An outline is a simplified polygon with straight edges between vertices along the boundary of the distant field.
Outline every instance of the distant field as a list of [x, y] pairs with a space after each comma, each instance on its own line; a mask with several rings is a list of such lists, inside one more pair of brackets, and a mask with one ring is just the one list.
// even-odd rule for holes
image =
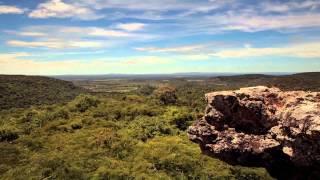
[[81, 77], [88, 80], [73, 80], [72, 82], [77, 86], [79, 86], [89, 90], [92, 92], [106, 93], [119, 92], [117, 93], [131, 92], [135, 91], [141, 87], [145, 85], [158, 86], [162, 84], [169, 84], [177, 87], [193, 89], [198, 89], [200, 92], [204, 90], [210, 91], [217, 90], [238, 89], [236, 88], [244, 87], [261, 85], [268, 86], [275, 86], [280, 88], [284, 90], [301, 90], [320, 91], [320, 73], [302, 73], [300, 74], [275, 76], [267, 75], [255, 74], [245, 75], [225, 76], [209, 77], [205, 76], [187, 77], [182, 77], [178, 78], [174, 76], [172, 77], [165, 77], [161, 76], [157, 77], [153, 76], [148, 77], [147, 75], [142, 77], [130, 78], [126, 77], [116, 78], [93, 79], [90, 75], [88, 78]]
[[109, 80], [103, 80], [83, 81], [74, 81], [75, 86], [79, 86], [91, 91], [92, 92], [106, 92], [110, 93], [115, 92], [129, 92], [137, 90], [140, 86], [144, 84], [145, 83], [140, 82], [140, 83], [127, 80], [111, 79], [107, 79]]

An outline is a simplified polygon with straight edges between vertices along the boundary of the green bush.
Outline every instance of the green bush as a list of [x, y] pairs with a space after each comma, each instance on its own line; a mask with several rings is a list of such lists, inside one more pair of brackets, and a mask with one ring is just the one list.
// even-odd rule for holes
[[129, 164], [125, 162], [112, 160], [107, 159], [107, 160], [105, 163], [106, 165], [99, 167], [94, 174], [93, 178], [91, 179], [97, 179], [114, 180], [112, 179], [121, 180], [125, 180], [136, 179], [136, 177], [131, 174], [130, 173]]
[[183, 113], [179, 113], [174, 116], [171, 120], [172, 123], [179, 129], [183, 131], [184, 131], [192, 124], [193, 118], [191, 114], [190, 113], [182, 112]]
[[44, 146], [40, 139], [36, 138], [37, 137], [33, 137], [25, 136], [27, 137], [23, 137], [22, 139], [19, 139], [20, 142], [31, 150], [34, 151], [38, 151], [42, 149], [43, 149]]
[[0, 143], [0, 179], [15, 179], [14, 177], [8, 178], [3, 178], [2, 174], [12, 169], [13, 169], [20, 165], [20, 163], [24, 160], [25, 160], [24, 154], [22, 153], [22, 149], [16, 146], [12, 143]]
[[52, 117], [51, 120], [58, 119], [69, 119], [69, 113], [66, 109], [60, 108], [56, 110], [52, 113]]
[[60, 158], [49, 158], [51, 159], [46, 159], [42, 161], [40, 161], [41, 173], [41, 179], [75, 179], [79, 180], [83, 179], [87, 179], [83, 172], [78, 169], [73, 167], [64, 160]]
[[145, 141], [152, 138], [156, 136], [168, 135], [172, 135], [175, 134], [175, 130], [171, 127], [169, 123], [158, 118], [154, 118], [150, 117], [151, 118], [143, 117], [139, 117], [134, 121], [130, 123], [128, 128], [129, 130], [129, 135], [140, 140]]
[[74, 101], [70, 103], [71, 109], [72, 111], [77, 112], [84, 112], [88, 110], [89, 108], [93, 107], [97, 107], [100, 102], [96, 97], [88, 95], [82, 95], [84, 94], [80, 95], [74, 100]]
[[170, 137], [157, 137], [137, 148], [137, 159], [143, 159], [152, 164], [152, 166], [155, 170], [155, 173], [164, 172], [170, 177], [174, 179], [199, 179], [201, 176], [201, 179], [214, 179], [212, 178], [228, 179], [230, 175], [229, 167], [216, 160], [202, 155], [197, 145], [195, 145], [187, 141], [183, 138], [178, 136], [172, 136]]
[[83, 126], [81, 122], [74, 122], [72, 123], [71, 124], [71, 128], [74, 130], [81, 129]]
[[231, 171], [238, 180], [272, 180], [273, 178], [262, 168], [252, 168], [240, 167], [234, 166], [236, 167], [231, 168]]
[[25, 113], [21, 119], [21, 122], [24, 123], [33, 121], [33, 119], [37, 117], [38, 113], [37, 111], [27, 111], [29, 112]]
[[5, 141], [11, 141], [15, 140], [19, 138], [18, 131], [16, 128], [9, 126], [4, 126], [0, 127], [0, 142]]
[[179, 129], [179, 130], [184, 131], [191, 125], [194, 119], [192, 111], [185, 107], [184, 107], [170, 106], [172, 107], [168, 107], [166, 112], [164, 115], [164, 119], [168, 120], [170, 123], [172, 125]]
[[105, 129], [100, 129], [96, 135], [94, 137], [94, 145], [98, 147], [101, 147], [105, 149], [109, 156], [116, 158], [122, 159], [131, 155], [135, 147], [136, 141], [133, 139], [129, 139], [119, 134], [113, 130], [109, 128], [103, 128]]
[[123, 97], [122, 100], [127, 101], [131, 103], [141, 103], [145, 101], [145, 98], [141, 96], [135, 95], [127, 95]]
[[[156, 116], [162, 113], [160, 109], [158, 107], [142, 104], [141, 103], [139, 104], [133, 103], [135, 104], [122, 104], [116, 105], [112, 107], [108, 107], [108, 109], [105, 109], [104, 112], [106, 114], [108, 114], [108, 118], [106, 119], [115, 120], [122, 120], [131, 121], [140, 116], [146, 116], [151, 117]], [[104, 113], [100, 111], [99, 114], [103, 114]], [[95, 114], [97, 114], [98, 112], [95, 111]]]

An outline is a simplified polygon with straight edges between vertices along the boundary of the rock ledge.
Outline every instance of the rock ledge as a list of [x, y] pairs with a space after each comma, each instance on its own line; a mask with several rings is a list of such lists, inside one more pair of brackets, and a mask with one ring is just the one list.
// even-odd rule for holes
[[203, 118], [196, 121], [188, 130], [189, 139], [199, 144], [202, 151], [206, 154], [223, 160], [231, 164], [236, 164], [248, 166], [259, 166], [266, 167], [272, 175], [280, 179], [285, 179], [290, 178], [299, 179], [303, 177], [320, 177], [320, 92], [315, 92], [293, 91], [284, 92], [277, 88], [270, 88], [262, 86], [255, 87], [243, 88], [236, 91], [227, 91], [215, 92], [206, 94], [206, 100], [208, 104]]

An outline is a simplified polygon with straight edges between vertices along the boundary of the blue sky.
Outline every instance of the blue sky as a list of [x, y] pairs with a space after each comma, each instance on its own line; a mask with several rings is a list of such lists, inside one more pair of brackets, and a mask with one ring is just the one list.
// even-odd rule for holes
[[269, 72], [297, 72], [320, 71], [320, 0], [289, 1], [281, 0], [165, 0], [63, 0], [0, 0], [0, 74], [19, 74], [46, 75], [69, 74], [147, 73], [206, 72], [240, 72], [244, 73]]

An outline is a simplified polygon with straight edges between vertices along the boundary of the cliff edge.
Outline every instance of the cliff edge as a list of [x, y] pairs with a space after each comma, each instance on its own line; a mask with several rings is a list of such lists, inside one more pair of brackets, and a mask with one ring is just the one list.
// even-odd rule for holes
[[223, 91], [210, 93], [206, 94], [207, 106], [204, 117], [196, 121], [188, 130], [188, 135], [190, 140], [199, 144], [203, 153], [223, 160], [231, 164], [236, 164], [248, 166], [259, 166], [266, 167], [271, 175], [279, 179], [304, 179], [320, 177], [320, 92], [290, 91], [284, 92], [277, 88], [270, 88], [262, 86], [255, 87], [243, 88], [236, 91]]

